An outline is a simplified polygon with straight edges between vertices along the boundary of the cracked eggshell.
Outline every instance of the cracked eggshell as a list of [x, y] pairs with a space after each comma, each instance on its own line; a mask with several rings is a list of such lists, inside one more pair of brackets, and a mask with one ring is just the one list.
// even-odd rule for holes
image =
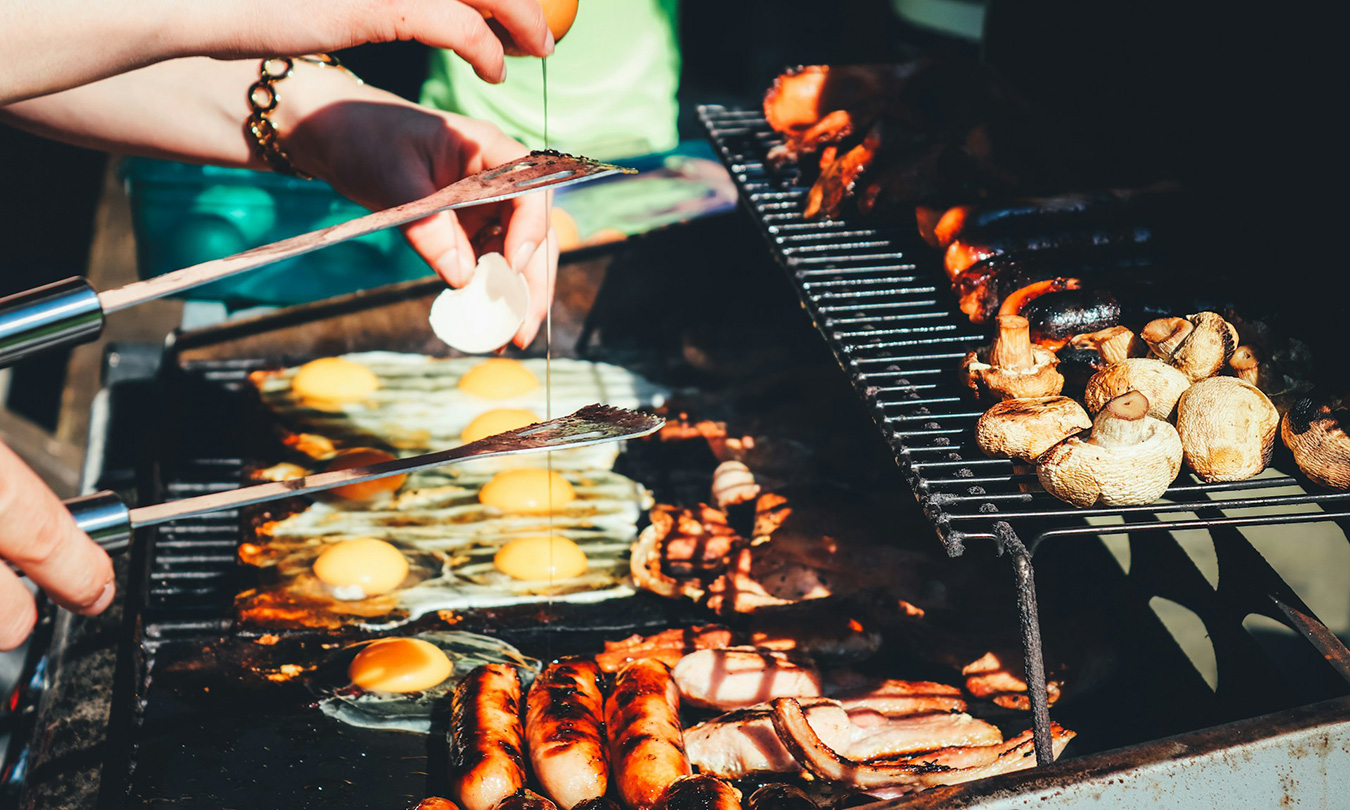
[[1152, 358], [1129, 358], [1109, 365], [1092, 376], [1084, 390], [1084, 403], [1089, 413], [1097, 414], [1108, 401], [1131, 390], [1138, 390], [1146, 396], [1150, 404], [1149, 417], [1165, 420], [1170, 418], [1180, 397], [1191, 385], [1191, 380], [1183, 373], [1174, 367], [1160, 360]]
[[1187, 465], [1206, 482], [1245, 480], [1260, 473], [1269, 464], [1279, 423], [1278, 412], [1268, 398], [1256, 387], [1236, 377], [1213, 377], [1194, 383], [1178, 401], [1176, 425], [1182, 441]]

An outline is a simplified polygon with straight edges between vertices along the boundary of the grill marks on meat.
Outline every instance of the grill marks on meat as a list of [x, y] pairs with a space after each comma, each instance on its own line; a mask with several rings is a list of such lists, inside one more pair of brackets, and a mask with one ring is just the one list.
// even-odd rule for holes
[[883, 125], [879, 122], [872, 126], [861, 142], [822, 168], [821, 174], [808, 193], [807, 202], [803, 215], [805, 219], [812, 220], [820, 218], [836, 219], [841, 215], [844, 202], [851, 195], [860, 176], [874, 161], [882, 147]]
[[775, 707], [784, 700], [796, 705], [815, 735], [841, 756], [862, 760], [902, 757], [948, 748], [983, 747], [1001, 744], [1003, 737], [996, 727], [962, 713], [923, 713], [888, 718], [870, 712], [860, 715], [850, 712], [837, 701], [824, 698], [781, 698], [751, 708], [732, 712], [694, 726], [684, 733], [691, 761], [702, 770], [730, 778], [760, 773], [796, 773], [802, 771], [803, 761], [794, 755], [774, 726]]
[[490, 664], [476, 668], [457, 686], [452, 700], [449, 748], [450, 782], [454, 798], [462, 810], [492, 810], [499, 802], [522, 788], [525, 778], [520, 711], [521, 685], [518, 671], [512, 665]]
[[605, 651], [595, 657], [596, 662], [604, 672], [617, 672], [625, 663], [642, 658], [654, 659], [673, 667], [686, 655], [697, 650], [724, 648], [736, 644], [732, 631], [722, 625], [698, 625], [687, 628], [673, 628], [646, 637], [636, 634], [624, 640], [605, 643]]
[[530, 760], [536, 779], [545, 792], [565, 810], [569, 810], [581, 802], [603, 796], [608, 787], [608, 765], [607, 742], [603, 720], [604, 704], [600, 683], [601, 669], [592, 661], [575, 660], [556, 662], [548, 666], [535, 680], [529, 692], [525, 727]]
[[725, 711], [753, 706], [783, 695], [812, 697], [821, 695], [822, 684], [819, 672], [811, 664], [781, 652], [745, 647], [701, 650], [687, 655], [674, 667], [672, 674], [684, 702], [694, 706]]
[[[1035, 753], [1030, 730], [1004, 743], [975, 746], [942, 747], [923, 754], [862, 760], [853, 759], [825, 740], [816, 731], [800, 703], [789, 697], [772, 702], [771, 718], [777, 735], [783, 745], [802, 766], [816, 777], [869, 789], [900, 786], [922, 788], [960, 783], [1035, 766]], [[1052, 723], [1053, 753], [1056, 758], [1075, 735]]]
[[668, 667], [658, 661], [645, 659], [631, 662], [618, 672], [612, 690], [605, 702], [605, 725], [609, 741], [610, 761], [620, 797], [625, 805], [633, 810], [651, 808], [674, 781], [691, 773], [689, 760], [686, 755], [679, 717], [679, 695]]

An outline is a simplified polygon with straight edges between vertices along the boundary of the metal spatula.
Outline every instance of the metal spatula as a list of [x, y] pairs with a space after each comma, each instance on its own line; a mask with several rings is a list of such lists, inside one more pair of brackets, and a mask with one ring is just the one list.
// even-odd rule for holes
[[576, 157], [555, 152], [535, 152], [524, 158], [466, 177], [422, 199], [220, 259], [209, 261], [101, 293], [94, 290], [84, 278], [75, 277], [0, 299], [0, 367], [4, 367], [40, 350], [94, 340], [101, 331], [105, 314], [190, 289], [226, 277], [429, 216], [440, 211], [498, 202], [539, 190], [562, 187], [632, 170], [582, 157]]
[[287, 481], [267, 483], [131, 509], [113, 492], [101, 492], [65, 501], [80, 527], [105, 549], [116, 550], [127, 546], [134, 528], [256, 504], [456, 463], [467, 459], [555, 451], [645, 436], [659, 430], [666, 421], [661, 417], [603, 405], [589, 405], [572, 414], [492, 436], [451, 449], [398, 460], [311, 475]]

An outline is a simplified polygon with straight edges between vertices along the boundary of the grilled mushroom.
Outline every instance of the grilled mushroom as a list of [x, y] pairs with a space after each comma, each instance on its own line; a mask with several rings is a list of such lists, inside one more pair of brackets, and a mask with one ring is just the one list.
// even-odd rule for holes
[[1281, 437], [1291, 451], [1300, 470], [1311, 480], [1321, 486], [1341, 490], [1350, 489], [1350, 438], [1345, 429], [1350, 414], [1343, 398], [1303, 397], [1284, 415], [1281, 425]]
[[1007, 457], [1033, 461], [1046, 451], [1066, 438], [1092, 426], [1092, 421], [1080, 405], [1070, 398], [1061, 396], [1043, 397], [1005, 400], [994, 405], [978, 420], [976, 430], [978, 446], [986, 455], [994, 457]]
[[1088, 381], [1084, 393], [1084, 403], [1090, 413], [1096, 414], [1109, 401], [1131, 390], [1138, 390], [1146, 396], [1150, 404], [1149, 415], [1155, 418], [1165, 420], [1170, 418], [1178, 399], [1192, 384], [1185, 374], [1164, 362], [1150, 358], [1127, 358], [1111, 364], [1097, 373]]
[[1006, 399], [1050, 396], [1060, 394], [1064, 382], [1063, 376], [1056, 370], [1057, 360], [1053, 352], [1043, 347], [1033, 345], [1030, 340], [1028, 320], [1016, 315], [999, 316], [999, 332], [991, 346], [968, 353], [963, 362], [963, 376], [967, 384], [976, 394], [977, 398], [995, 401]]
[[1066, 395], [1074, 396], [1081, 400], [1088, 380], [1095, 374], [1112, 363], [1119, 362], [1130, 357], [1139, 357], [1147, 353], [1147, 346], [1140, 341], [1134, 333], [1124, 326], [1116, 325], [1093, 332], [1076, 334], [1069, 338], [1068, 343], [1056, 353], [1060, 361], [1058, 369], [1066, 378], [1064, 390]]
[[1140, 337], [1150, 345], [1153, 355], [1179, 369], [1193, 382], [1212, 376], [1225, 366], [1238, 346], [1238, 334], [1235, 327], [1216, 312], [1200, 312], [1181, 318], [1162, 318], [1149, 322], [1140, 333]]
[[1182, 441], [1186, 463], [1205, 481], [1231, 481], [1247, 479], [1260, 473], [1269, 463], [1280, 417], [1270, 400], [1255, 386], [1235, 377], [1214, 377], [1194, 383], [1178, 400], [1176, 425]]
[[1037, 472], [1041, 485], [1055, 497], [1077, 506], [1088, 507], [1100, 503], [1108, 506], [1141, 505], [1156, 501], [1176, 477], [1182, 461], [1182, 445], [1176, 429], [1166, 422], [1150, 416], [1147, 397], [1138, 391], [1131, 391], [1109, 401], [1097, 415], [1088, 438], [1071, 437], [1047, 451], [1037, 462]]

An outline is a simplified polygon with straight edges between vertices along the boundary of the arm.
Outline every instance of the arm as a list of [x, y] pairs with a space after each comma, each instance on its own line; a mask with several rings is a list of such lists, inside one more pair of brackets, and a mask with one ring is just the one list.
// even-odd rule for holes
[[541, 7], [532, 0], [288, 0], [284, 3], [254, 0], [0, 0], [0, 105], [60, 91], [166, 60], [193, 55], [230, 58], [295, 55], [340, 49], [367, 42], [414, 40], [458, 53], [489, 83], [504, 79], [503, 43], [488, 29], [483, 13], [491, 13], [528, 55], [547, 56], [554, 47]]
[[60, 501], [12, 451], [0, 443], [0, 561], [0, 650], [13, 649], [26, 638], [37, 619], [35, 604], [27, 589], [7, 563], [16, 565], [59, 604], [78, 613], [92, 615], [102, 611], [111, 603], [114, 593], [112, 564], [105, 552], [77, 528], [73, 518]]
[[[296, 168], [327, 181], [345, 196], [374, 210], [420, 198], [462, 177], [521, 156], [526, 150], [491, 124], [422, 108], [376, 88], [357, 84], [345, 72], [297, 61], [291, 76], [277, 86], [280, 101], [272, 119]], [[203, 163], [264, 169], [243, 129], [248, 112], [247, 89], [257, 78], [258, 62], [193, 58], [166, 62], [62, 92], [0, 107], [0, 118], [24, 129], [88, 147]], [[460, 287], [471, 278], [476, 259], [472, 237], [494, 223], [505, 228], [504, 255], [530, 284], [533, 311], [514, 341], [523, 348], [534, 338], [547, 307], [546, 282], [556, 263], [549, 251], [538, 250], [545, 237], [546, 195], [532, 194], [499, 204], [434, 215], [403, 228], [412, 246], [448, 283]]]

